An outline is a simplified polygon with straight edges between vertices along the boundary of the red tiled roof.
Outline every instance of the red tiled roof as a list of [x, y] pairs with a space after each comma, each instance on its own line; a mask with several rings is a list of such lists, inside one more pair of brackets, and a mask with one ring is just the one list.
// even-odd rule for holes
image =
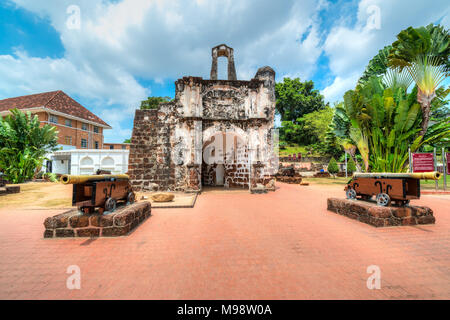
[[61, 90], [36, 94], [0, 100], [0, 112], [16, 108], [19, 109], [25, 109], [43, 107], [59, 112], [63, 113], [86, 120], [108, 126], [108, 124], [84, 107]]

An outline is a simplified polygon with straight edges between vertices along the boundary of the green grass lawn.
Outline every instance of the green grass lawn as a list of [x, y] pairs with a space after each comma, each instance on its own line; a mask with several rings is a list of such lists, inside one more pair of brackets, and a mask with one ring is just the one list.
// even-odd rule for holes
[[[421, 180], [421, 188], [424, 189], [435, 189], [436, 181], [432, 180]], [[443, 190], [444, 182], [444, 177], [441, 177], [440, 181], [439, 179], [438, 182], [438, 188], [439, 190]], [[446, 190], [450, 190], [450, 175], [447, 175], [446, 179], [447, 183], [447, 187]]]
[[[295, 154], [301, 153], [303, 157], [307, 156], [307, 151], [305, 146], [301, 146], [297, 145], [292, 145], [288, 146], [284, 149], [279, 148], [279, 156], [287, 156]], [[313, 153], [312, 156], [319, 156], [321, 155], [317, 154]]]

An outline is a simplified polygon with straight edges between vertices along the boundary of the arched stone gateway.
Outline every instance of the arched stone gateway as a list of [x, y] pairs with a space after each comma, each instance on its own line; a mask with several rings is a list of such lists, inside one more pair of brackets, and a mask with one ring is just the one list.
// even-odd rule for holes
[[202, 186], [214, 186], [235, 187], [248, 188], [250, 179], [250, 168], [248, 154], [248, 139], [243, 138], [239, 133], [229, 131], [225, 132], [218, 132], [211, 137], [206, 133], [205, 137], [209, 137], [208, 139], [204, 139], [202, 157]]
[[[275, 107], [275, 72], [269, 67], [260, 68], [253, 79], [248, 81], [236, 80], [233, 49], [225, 45], [220, 45], [212, 49], [212, 58], [211, 79], [207, 80], [197, 77], [184, 77], [176, 81], [175, 99], [169, 103], [160, 104], [156, 110], [136, 110], [130, 151], [129, 172], [132, 183], [136, 190], [149, 190], [155, 188], [155, 183], [160, 190], [200, 191], [203, 185], [222, 185], [226, 187], [262, 188], [266, 185], [271, 185], [270, 181], [276, 169], [272, 160], [277, 156], [274, 152], [274, 136], [273, 131]], [[217, 59], [220, 55], [228, 58], [228, 80], [217, 80]], [[218, 149], [218, 144], [222, 145], [222, 151]], [[212, 158], [216, 163], [208, 163]], [[219, 152], [223, 152], [221, 159]]]

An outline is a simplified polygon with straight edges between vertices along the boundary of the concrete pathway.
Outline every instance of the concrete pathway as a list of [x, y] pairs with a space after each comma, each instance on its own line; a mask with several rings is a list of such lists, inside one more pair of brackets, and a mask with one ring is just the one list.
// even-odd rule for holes
[[[424, 196], [413, 204], [428, 205], [434, 210], [437, 222], [433, 225], [410, 227], [394, 227], [378, 229], [326, 211], [326, 198], [332, 196], [344, 196], [343, 186], [305, 186], [278, 184], [281, 188], [273, 193], [258, 195], [243, 193], [206, 193], [199, 196], [194, 209], [153, 209], [153, 216], [128, 237], [109, 239], [42, 239], [44, 217], [62, 212], [57, 210], [16, 210], [5, 208], [0, 210], [0, 299], [264, 299], [450, 299], [450, 198], [446, 196]], [[81, 271], [81, 289], [69, 290], [66, 285], [67, 267], [77, 264]], [[381, 289], [369, 290], [366, 285], [368, 277], [367, 268], [372, 265], [380, 266], [381, 274]]]

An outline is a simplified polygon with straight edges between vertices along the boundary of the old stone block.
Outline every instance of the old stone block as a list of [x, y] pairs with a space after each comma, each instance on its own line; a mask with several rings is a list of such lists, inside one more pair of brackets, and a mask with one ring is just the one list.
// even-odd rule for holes
[[80, 229], [77, 229], [76, 232], [77, 236], [80, 237], [98, 237], [100, 234], [100, 228], [84, 228]]
[[427, 216], [422, 216], [417, 219], [417, 223], [420, 224], [434, 224], [435, 222], [435, 217], [431, 215], [425, 215]]
[[78, 214], [80, 215], [77, 215], [70, 217], [70, 226], [73, 228], [78, 228], [87, 227], [89, 224], [89, 216], [82, 214]]
[[130, 230], [130, 225], [125, 225], [127, 226], [122, 226], [118, 227], [116, 226], [103, 228], [102, 230], [102, 234], [100, 235], [107, 237], [123, 236], [126, 235]]
[[169, 202], [173, 200], [175, 196], [174, 194], [168, 193], [156, 193], [151, 196], [151, 199], [156, 202]]
[[371, 206], [368, 210], [369, 215], [378, 218], [388, 218], [391, 216], [391, 212], [390, 208], [375, 206]]
[[411, 217], [404, 217], [406, 218], [402, 218], [401, 222], [403, 223], [401, 224], [405, 226], [410, 225], [415, 225], [417, 224], [416, 219], [417, 218]]
[[19, 193], [20, 191], [20, 186], [6, 186], [5, 188], [7, 193]]
[[124, 226], [132, 222], [135, 218], [135, 214], [134, 210], [125, 210], [125, 211], [119, 214], [115, 215], [114, 220], [114, 225], [117, 226]]
[[63, 228], [59, 229], [55, 229], [55, 237], [74, 237], [75, 235], [74, 231], [75, 230], [66, 228]]
[[44, 232], [44, 238], [52, 238], [54, 235], [54, 230], [52, 229], [46, 229]]
[[72, 214], [71, 211], [54, 216], [55, 217], [49, 217], [45, 219], [44, 224], [45, 228], [47, 229], [64, 228], [68, 226], [68, 222], [69, 218]]
[[400, 207], [395, 209], [391, 211], [393, 211], [393, 215], [396, 217], [401, 218], [411, 217], [412, 215], [412, 209], [409, 207]]
[[91, 226], [100, 227], [105, 227], [112, 226], [113, 224], [114, 215], [108, 214], [106, 215], [94, 215], [90, 216], [90, 224]]

